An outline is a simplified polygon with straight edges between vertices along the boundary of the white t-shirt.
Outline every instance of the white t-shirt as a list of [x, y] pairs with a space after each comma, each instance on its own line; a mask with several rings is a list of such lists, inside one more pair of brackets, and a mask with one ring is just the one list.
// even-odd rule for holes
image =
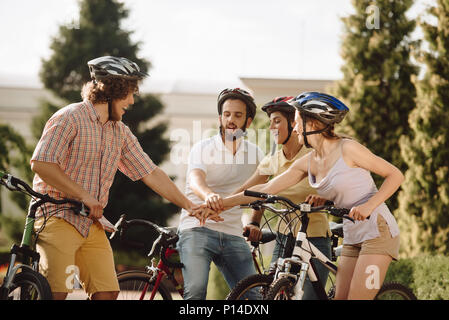
[[[195, 204], [201, 204], [205, 202], [191, 191], [189, 180], [189, 174], [192, 169], [200, 169], [204, 171], [206, 175], [206, 182], [210, 189], [224, 198], [230, 195], [244, 183], [255, 171], [260, 161], [263, 159], [264, 155], [260, 148], [254, 144], [246, 140], [242, 140], [234, 156], [225, 146], [219, 134], [207, 139], [203, 140], [195, 144], [190, 151], [188, 166], [186, 177], [186, 186], [185, 195]], [[218, 222], [207, 220], [205, 226], [212, 230], [238, 236], [242, 236], [242, 210], [237, 206], [225, 211], [220, 214], [224, 221]], [[195, 217], [189, 216], [187, 211], [183, 209], [180, 218], [179, 230], [183, 230], [192, 228], [199, 227], [199, 220]]]

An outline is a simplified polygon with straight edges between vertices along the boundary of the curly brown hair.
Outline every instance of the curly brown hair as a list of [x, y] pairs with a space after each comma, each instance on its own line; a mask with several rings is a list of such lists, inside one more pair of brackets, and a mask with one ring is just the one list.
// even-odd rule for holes
[[81, 97], [85, 100], [90, 100], [93, 104], [100, 103], [107, 103], [108, 101], [125, 99], [129, 92], [138, 93], [138, 80], [131, 80], [117, 77], [113, 78], [104, 79], [100, 81], [90, 81], [85, 83], [81, 91]]

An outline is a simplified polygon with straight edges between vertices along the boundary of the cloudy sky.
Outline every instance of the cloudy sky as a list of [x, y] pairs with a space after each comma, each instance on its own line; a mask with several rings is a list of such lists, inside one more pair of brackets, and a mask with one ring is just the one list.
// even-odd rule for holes
[[[220, 81], [237, 78], [241, 76], [258, 77], [316, 79], [336, 79], [341, 76], [340, 69], [342, 62], [340, 55], [341, 36], [343, 28], [340, 18], [353, 12], [351, 0], [316, 0], [312, 1], [298, 0], [208, 0], [128, 0], [123, 2], [130, 12], [129, 18], [123, 22], [123, 27], [133, 32], [132, 41], [142, 41], [140, 55], [152, 62], [153, 68], [150, 72], [153, 79], [215, 79]], [[49, 46], [52, 37], [56, 35], [60, 24], [69, 24], [78, 17], [78, 2], [74, 0], [0, 0], [0, 38], [2, 42], [0, 49], [0, 77], [16, 76], [37, 77], [42, 58], [48, 57], [51, 53]], [[418, 1], [409, 16], [416, 16], [430, 0]]]

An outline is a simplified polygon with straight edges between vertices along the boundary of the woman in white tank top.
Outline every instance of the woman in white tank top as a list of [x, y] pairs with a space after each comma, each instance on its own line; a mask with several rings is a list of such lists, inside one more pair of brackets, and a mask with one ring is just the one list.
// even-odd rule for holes
[[[339, 137], [333, 133], [334, 124], [341, 122], [349, 109], [339, 100], [329, 95], [315, 92], [306, 92], [288, 102], [296, 107], [295, 122], [295, 129], [301, 142], [313, 150], [294, 162], [286, 172], [265, 184], [254, 186], [251, 190], [272, 194], [276, 194], [308, 177], [312, 187], [316, 188], [319, 195], [334, 202], [339, 207], [351, 208], [350, 214], [357, 222], [345, 222], [344, 227], [345, 236], [343, 253], [338, 266], [336, 299], [373, 299], [381, 286], [391, 261], [397, 258], [399, 247], [399, 230], [393, 216], [384, 202], [398, 189], [404, 178], [401, 172], [393, 165], [376, 155], [356, 141]], [[223, 204], [228, 207], [250, 202], [256, 199], [239, 194], [225, 198]], [[370, 173], [372, 172], [386, 178], [378, 191]]]

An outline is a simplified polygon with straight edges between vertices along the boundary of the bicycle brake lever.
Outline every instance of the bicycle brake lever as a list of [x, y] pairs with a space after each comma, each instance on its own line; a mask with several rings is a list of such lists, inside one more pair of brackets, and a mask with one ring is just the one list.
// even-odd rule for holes
[[348, 220], [353, 222], [354, 224], [355, 222], [355, 220], [347, 215], [343, 215], [342, 218], [344, 218]]
[[122, 214], [119, 219], [115, 225], [115, 227], [117, 230], [118, 231], [114, 231], [110, 236], [109, 239], [113, 239], [115, 237], [116, 233], [120, 231], [121, 234], [123, 229], [122, 226], [121, 226], [126, 217], [126, 215], [124, 214]]
[[161, 234], [154, 242], [151, 249], [150, 253], [148, 255], [150, 258], [154, 256], [155, 254], [159, 253], [161, 247], [161, 243], [160, 243], [162, 239], [163, 235]]
[[81, 208], [79, 212], [79, 214], [85, 217], [88, 217], [89, 215], [89, 211], [90, 211], [88, 207], [87, 208], [83, 202], [81, 202]]
[[12, 181], [14, 177], [10, 174], [8, 174], [6, 175], [7, 179], [5, 185], [9, 190], [14, 191], [18, 191], [19, 189], [17, 185], [13, 185]]

